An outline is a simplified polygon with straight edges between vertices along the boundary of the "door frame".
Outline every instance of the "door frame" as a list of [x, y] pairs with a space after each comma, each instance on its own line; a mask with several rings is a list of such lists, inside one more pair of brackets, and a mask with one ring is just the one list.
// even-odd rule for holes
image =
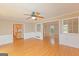
[[13, 27], [12, 31], [13, 29], [12, 33], [13, 39], [15, 39], [14, 30], [14, 26], [17, 24], [22, 24], [23, 28], [22, 27], [23, 31], [23, 40], [24, 38], [24, 28], [25, 30], [24, 24], [20, 23], [15, 23], [14, 25], [13, 23]]

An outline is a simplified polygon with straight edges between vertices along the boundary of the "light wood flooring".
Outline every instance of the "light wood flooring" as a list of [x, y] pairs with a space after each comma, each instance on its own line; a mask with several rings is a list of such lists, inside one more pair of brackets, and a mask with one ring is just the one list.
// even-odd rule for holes
[[55, 45], [51, 45], [49, 41], [49, 39], [40, 40], [38, 39], [39, 40], [32, 38], [31, 37], [28, 41], [28, 39], [24, 40], [22, 39], [18, 39], [14, 40], [14, 42], [13, 43], [2, 46], [0, 46], [0, 52], [8, 53], [10, 57], [11, 56], [79, 56], [79, 49], [78, 48], [74, 48], [62, 45], [57, 46]]

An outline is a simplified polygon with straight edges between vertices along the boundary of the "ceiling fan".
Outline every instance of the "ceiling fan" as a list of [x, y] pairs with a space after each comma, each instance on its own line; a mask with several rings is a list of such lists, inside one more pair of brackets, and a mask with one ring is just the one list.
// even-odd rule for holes
[[41, 13], [39, 12], [37, 12], [33, 11], [31, 15], [27, 14], [23, 14], [30, 17], [26, 18], [26, 20], [31, 19], [36, 20], [45, 18], [39, 14]]

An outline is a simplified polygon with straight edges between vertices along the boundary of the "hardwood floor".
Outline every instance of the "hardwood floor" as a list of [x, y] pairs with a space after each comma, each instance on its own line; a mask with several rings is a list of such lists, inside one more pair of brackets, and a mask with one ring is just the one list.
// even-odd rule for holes
[[68, 47], [63, 45], [55, 46], [57, 45], [52, 45], [49, 43], [49, 39], [45, 39], [42, 41], [43, 40], [39, 40], [32, 38], [31, 39], [27, 40], [29, 39], [25, 40], [20, 39], [14, 40], [14, 42], [13, 43], [5, 45], [0, 47], [0, 52], [5, 52], [9, 54], [9, 56], [79, 56], [79, 49], [77, 48]]

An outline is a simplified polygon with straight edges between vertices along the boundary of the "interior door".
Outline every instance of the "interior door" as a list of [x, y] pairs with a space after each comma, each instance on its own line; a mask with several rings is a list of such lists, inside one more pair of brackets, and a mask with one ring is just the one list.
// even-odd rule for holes
[[23, 34], [23, 24], [14, 24], [13, 27], [13, 37], [18, 39], [22, 39], [24, 35]]

